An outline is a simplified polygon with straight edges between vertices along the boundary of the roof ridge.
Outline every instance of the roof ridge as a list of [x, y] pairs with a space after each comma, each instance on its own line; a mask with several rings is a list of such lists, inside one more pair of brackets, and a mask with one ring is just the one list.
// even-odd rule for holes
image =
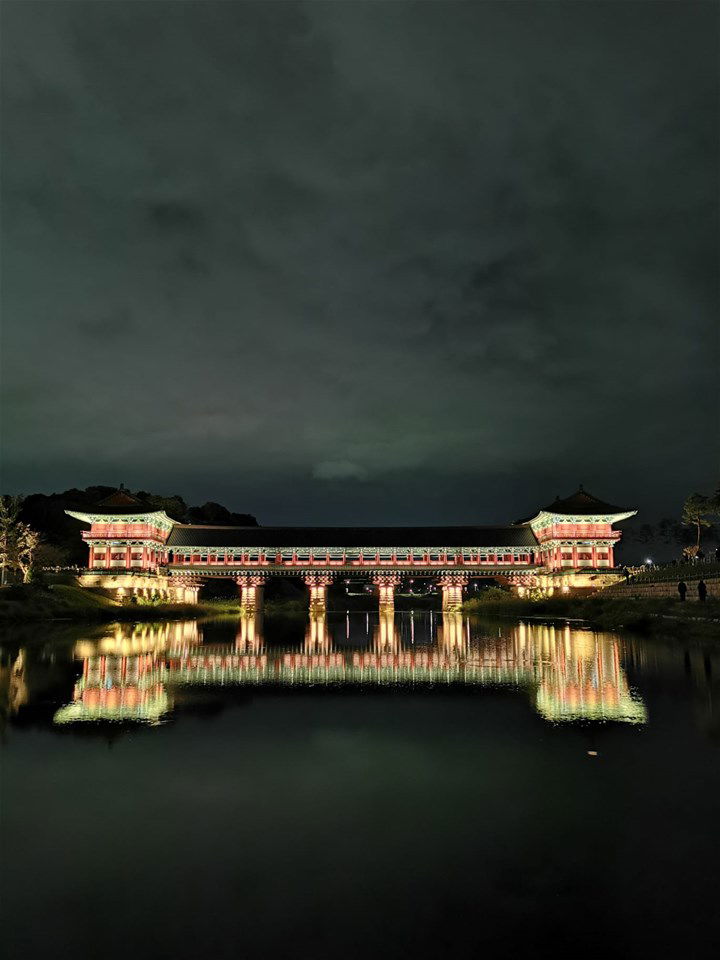
[[420, 529], [430, 529], [434, 530], [447, 529], [503, 529], [517, 526], [529, 522], [524, 521], [490, 524], [365, 524], [323, 525], [304, 524], [244, 525], [201, 524], [174, 522], [175, 526], [190, 529], [259, 530], [268, 531], [281, 529], [286, 530], [326, 530], [405, 529], [409, 530]]

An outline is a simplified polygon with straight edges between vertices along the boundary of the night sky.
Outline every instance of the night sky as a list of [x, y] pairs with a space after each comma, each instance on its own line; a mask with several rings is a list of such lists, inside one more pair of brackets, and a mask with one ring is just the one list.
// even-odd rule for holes
[[716, 487], [718, 452], [718, 12], [716, 2], [445, 3], [5, 2], [3, 19], [3, 490], [28, 493], [95, 484], [124, 484], [254, 513], [262, 523], [477, 523], [512, 520], [583, 484], [603, 499], [640, 509], [644, 520], [676, 515], [687, 493]]

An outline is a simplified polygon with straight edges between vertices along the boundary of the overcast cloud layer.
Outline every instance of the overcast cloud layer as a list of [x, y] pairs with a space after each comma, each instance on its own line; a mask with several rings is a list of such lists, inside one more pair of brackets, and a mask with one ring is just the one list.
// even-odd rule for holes
[[118, 482], [256, 513], [261, 522], [479, 522], [514, 518], [582, 483], [602, 497], [640, 507], [650, 516], [675, 513], [688, 491], [713, 488], [717, 480], [718, 6], [713, 3], [157, 3], [3, 2], [3, 164], [4, 489], [32, 491]]

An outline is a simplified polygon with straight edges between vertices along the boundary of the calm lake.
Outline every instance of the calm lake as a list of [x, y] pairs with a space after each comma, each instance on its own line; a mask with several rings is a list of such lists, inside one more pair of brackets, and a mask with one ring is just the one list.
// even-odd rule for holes
[[106, 626], [44, 625], [7, 628], [0, 638], [2, 954], [9, 958], [151, 958], [586, 956], [694, 958], [717, 955], [720, 926], [720, 645], [621, 636], [560, 624], [477, 621], [425, 612], [417, 614], [331, 614], [306, 622], [276, 618]]

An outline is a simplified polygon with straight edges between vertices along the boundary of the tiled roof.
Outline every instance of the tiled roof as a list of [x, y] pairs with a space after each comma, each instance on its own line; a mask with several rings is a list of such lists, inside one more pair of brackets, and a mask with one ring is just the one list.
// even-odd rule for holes
[[136, 509], [140, 507], [149, 507], [145, 502], [122, 488], [100, 501], [96, 506], [110, 508], [114, 509], [122, 506], [132, 507]]
[[562, 499], [558, 498], [551, 504], [543, 508], [545, 512], [565, 515], [585, 515], [626, 513], [628, 509], [609, 504], [595, 497], [580, 487], [578, 491], [569, 497]]
[[218, 527], [175, 524], [167, 543], [168, 548], [179, 547], [306, 547], [483, 547], [502, 546], [513, 547], [537, 547], [537, 541], [529, 525], [492, 527], [484, 526], [464, 527]]
[[125, 515], [134, 515], [157, 512], [158, 508], [133, 495], [122, 487], [92, 507], [85, 506], [76, 508], [88, 514], [99, 515], [105, 514], [118, 516]]

